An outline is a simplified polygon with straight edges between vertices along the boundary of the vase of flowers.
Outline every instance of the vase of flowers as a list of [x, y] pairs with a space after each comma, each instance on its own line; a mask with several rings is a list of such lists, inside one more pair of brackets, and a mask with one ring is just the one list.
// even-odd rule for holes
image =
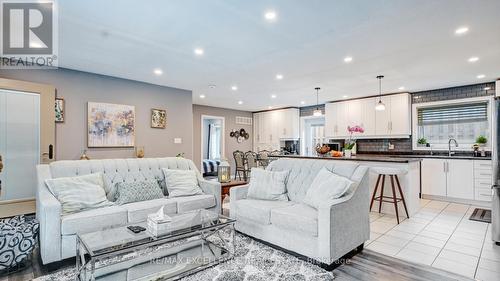
[[353, 136], [354, 133], [364, 133], [364, 129], [360, 126], [357, 125], [352, 127], [348, 125], [347, 129], [349, 133], [349, 138], [350, 139], [346, 140], [344, 147], [344, 157], [349, 158], [352, 156], [352, 151], [356, 144], [356, 141], [354, 137]]

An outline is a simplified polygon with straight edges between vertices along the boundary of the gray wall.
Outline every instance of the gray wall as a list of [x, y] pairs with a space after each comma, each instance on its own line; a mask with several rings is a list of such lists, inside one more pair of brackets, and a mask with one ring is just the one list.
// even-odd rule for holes
[[[56, 124], [56, 154], [58, 160], [69, 159], [78, 159], [83, 149], [86, 149], [87, 107], [87, 102], [100, 102], [133, 105], [136, 111], [136, 145], [145, 147], [146, 157], [154, 157], [173, 156], [184, 151], [186, 158], [192, 158], [193, 138], [192, 91], [160, 86], [129, 80], [65, 69], [55, 70], [0, 70], [0, 77], [54, 85], [57, 90], [57, 96], [64, 97], [66, 105], [65, 123]], [[134, 157], [134, 148], [94, 148], [88, 150], [89, 157], [94, 159]], [[162, 108], [167, 110], [167, 129], [156, 129], [150, 128], [150, 108]], [[174, 144], [174, 138], [182, 138], [182, 144]]]
[[[236, 124], [236, 116], [248, 117], [252, 117], [252, 112], [234, 110], [212, 107], [197, 105], [193, 105], [193, 159], [197, 167], [201, 167], [201, 116], [205, 115], [225, 117], [225, 131], [223, 136], [225, 141], [225, 156], [231, 165], [231, 170], [234, 174], [235, 163], [232, 154], [234, 150], [249, 151], [253, 149], [253, 131], [252, 126], [246, 125]], [[232, 129], [233, 130], [240, 129], [243, 128], [251, 135], [249, 139], [241, 143], [237, 143], [236, 139], [228, 136]]]

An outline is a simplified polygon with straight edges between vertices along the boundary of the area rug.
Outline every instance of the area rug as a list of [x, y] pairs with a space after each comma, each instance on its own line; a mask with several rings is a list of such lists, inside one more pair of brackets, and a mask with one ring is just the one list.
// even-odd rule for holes
[[[301, 260], [292, 255], [286, 253], [263, 244], [248, 237], [240, 234], [236, 234], [236, 251], [235, 258], [215, 266], [186, 277], [181, 280], [190, 281], [208, 280], [225, 281], [265, 281], [269, 280], [290, 281], [325, 281], [334, 279], [332, 273], [310, 263]], [[69, 267], [48, 275], [40, 277], [34, 280], [41, 281], [71, 281], [75, 280], [75, 267]]]

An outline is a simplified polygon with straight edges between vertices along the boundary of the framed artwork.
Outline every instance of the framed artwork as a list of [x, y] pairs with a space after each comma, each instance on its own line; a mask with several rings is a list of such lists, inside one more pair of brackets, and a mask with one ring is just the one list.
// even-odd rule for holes
[[135, 106], [104, 103], [100, 103], [88, 102], [88, 116], [87, 114], [88, 124], [87, 128], [88, 130], [88, 148], [101, 147], [135, 147]]
[[167, 120], [166, 119], [166, 110], [160, 109], [152, 109], [151, 112], [151, 127], [154, 128], [160, 128], [165, 129]]
[[65, 105], [64, 98], [60, 98], [56, 97], [55, 102], [55, 122], [58, 123], [62, 123], [64, 122], [65, 112]]

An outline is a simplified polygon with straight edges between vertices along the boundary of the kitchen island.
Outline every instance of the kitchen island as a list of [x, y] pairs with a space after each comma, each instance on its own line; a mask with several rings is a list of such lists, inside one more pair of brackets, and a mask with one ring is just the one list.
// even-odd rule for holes
[[[395, 157], [380, 155], [366, 155], [360, 154], [351, 158], [341, 157], [336, 157], [304, 156], [292, 155], [276, 156], [277, 158], [310, 159], [318, 159], [326, 161], [343, 161], [354, 162], [372, 168], [380, 167], [397, 168], [406, 171], [406, 173], [398, 176], [400, 181], [403, 192], [410, 217], [420, 209], [420, 166], [421, 158], [407, 157]], [[370, 190], [370, 194], [374, 194], [373, 193], [378, 175], [371, 169], [368, 176]], [[381, 213], [395, 215], [394, 205], [391, 203], [383, 203]], [[392, 189], [390, 184], [390, 180], [386, 179], [384, 187], [384, 196], [392, 196]], [[400, 201], [398, 207], [400, 217], [404, 212], [404, 206]], [[375, 202], [371, 211], [378, 211], [378, 207], [379, 202]], [[369, 201], [371, 198], [367, 198]]]

